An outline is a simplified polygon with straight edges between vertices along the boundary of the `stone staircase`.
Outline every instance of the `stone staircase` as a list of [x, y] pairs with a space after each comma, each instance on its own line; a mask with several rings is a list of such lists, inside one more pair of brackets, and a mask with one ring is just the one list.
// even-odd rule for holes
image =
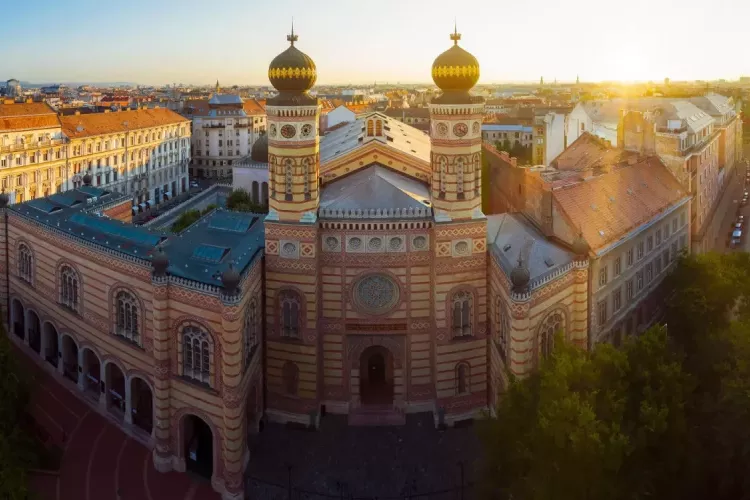
[[404, 425], [406, 420], [404, 411], [393, 405], [365, 405], [351, 409], [347, 419], [350, 426], [397, 426]]

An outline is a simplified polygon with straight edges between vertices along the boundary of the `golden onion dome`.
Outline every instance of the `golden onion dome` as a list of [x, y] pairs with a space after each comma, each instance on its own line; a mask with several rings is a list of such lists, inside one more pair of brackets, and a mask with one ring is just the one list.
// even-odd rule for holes
[[316, 81], [317, 76], [315, 63], [310, 57], [295, 47], [294, 43], [298, 40], [298, 36], [294, 34], [293, 26], [291, 34], [287, 36], [290, 46], [283, 52], [274, 58], [269, 66], [268, 75], [270, 81], [274, 88], [280, 92], [289, 92], [302, 93], [306, 92], [312, 88]]
[[453, 33], [450, 37], [454, 42], [454, 46], [449, 49], [438, 56], [433, 63], [432, 68], [432, 78], [436, 85], [444, 92], [468, 92], [478, 81], [480, 74], [479, 64], [476, 58], [457, 44], [461, 36], [455, 28]]

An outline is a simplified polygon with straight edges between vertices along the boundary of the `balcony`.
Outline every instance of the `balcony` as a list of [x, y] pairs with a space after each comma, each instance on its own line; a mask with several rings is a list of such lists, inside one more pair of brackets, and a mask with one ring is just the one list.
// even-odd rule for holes
[[51, 147], [63, 145], [66, 142], [62, 139], [53, 139], [49, 140], [38, 141], [29, 143], [16, 144], [4, 146], [0, 146], [0, 152], [10, 152], [27, 151], [34, 150], [47, 147]]
[[203, 128], [225, 128], [226, 126], [226, 125], [222, 123], [223, 124], [205, 123], [207, 124], [203, 124]]
[[688, 126], [684, 125], [679, 128], [659, 127], [655, 128], [657, 133], [674, 135], [678, 135], [688, 131]]

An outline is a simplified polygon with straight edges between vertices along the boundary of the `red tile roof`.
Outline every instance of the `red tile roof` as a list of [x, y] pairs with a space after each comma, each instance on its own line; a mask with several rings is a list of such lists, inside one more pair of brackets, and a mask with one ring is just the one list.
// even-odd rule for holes
[[607, 141], [587, 132], [585, 132], [580, 136], [556, 158], [551, 162], [550, 166], [560, 170], [585, 170], [599, 167], [616, 165], [624, 160], [633, 154], [613, 147]]
[[0, 104], [0, 130], [25, 130], [41, 128], [50, 128], [59, 127], [60, 123], [54, 110], [48, 104], [41, 102], [34, 102], [30, 103], [22, 103]]
[[77, 138], [103, 134], [123, 132], [126, 128], [123, 122], [127, 122], [127, 131], [172, 124], [183, 123], [189, 123], [189, 120], [166, 108], [156, 108], [104, 113], [98, 113], [83, 115], [64, 116], [60, 118], [65, 135], [70, 138]]
[[260, 115], [265, 115], [265, 106], [261, 104], [258, 100], [254, 99], [245, 99], [243, 103], [243, 108], [246, 114], [251, 116]]
[[597, 250], [617, 240], [651, 219], [688, 195], [662, 162], [656, 156], [645, 158], [636, 164], [617, 167], [609, 172], [572, 185], [553, 190], [553, 198], [574, 231], [582, 231], [584, 238], [593, 250]]

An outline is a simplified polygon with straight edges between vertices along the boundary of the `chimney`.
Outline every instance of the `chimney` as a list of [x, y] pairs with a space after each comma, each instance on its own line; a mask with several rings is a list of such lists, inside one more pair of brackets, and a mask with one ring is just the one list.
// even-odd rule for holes
[[515, 157], [511, 157], [510, 160], [511, 165], [514, 167], [518, 166], [517, 165], [517, 158]]

